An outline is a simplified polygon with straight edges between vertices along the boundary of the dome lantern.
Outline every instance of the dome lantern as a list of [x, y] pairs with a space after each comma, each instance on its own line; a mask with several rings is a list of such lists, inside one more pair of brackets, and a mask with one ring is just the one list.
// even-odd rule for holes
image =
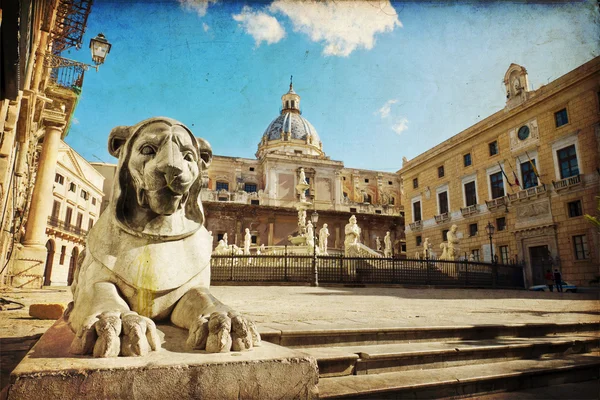
[[292, 83], [293, 76], [291, 76], [290, 79], [289, 91], [281, 97], [282, 102], [282, 106], [281, 115], [285, 112], [291, 112], [300, 114], [300, 95], [296, 94], [293, 88], [293, 81]]

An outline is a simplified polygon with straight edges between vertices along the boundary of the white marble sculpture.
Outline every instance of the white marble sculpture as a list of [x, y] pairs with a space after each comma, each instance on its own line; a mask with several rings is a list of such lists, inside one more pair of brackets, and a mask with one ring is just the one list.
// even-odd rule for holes
[[248, 335], [238, 322], [240, 317], [249, 329], [252, 345], [258, 345], [260, 338], [253, 323], [216, 299], [209, 291], [212, 238], [204, 227], [204, 214], [199, 195], [201, 187], [201, 171], [209, 167], [213, 152], [208, 142], [195, 137], [186, 126], [170, 118], [158, 117], [143, 121], [132, 127], [122, 126], [112, 129], [109, 138], [109, 152], [119, 159], [110, 205], [88, 234], [85, 253], [80, 258], [72, 285], [73, 299], [64, 315], [75, 333], [70, 350], [76, 354], [92, 354], [96, 357], [139, 356], [162, 348], [154, 320], [170, 320], [175, 325], [189, 330], [188, 346], [213, 352], [230, 351], [233, 338], [243, 338], [244, 346], [249, 347]]
[[388, 258], [391, 257], [392, 257], [392, 243], [390, 233], [388, 230], [384, 238], [384, 257]]
[[223, 240], [226, 246], [228, 246], [228, 237], [227, 233], [224, 233], [223, 236], [222, 240]]
[[252, 238], [248, 227], [245, 229], [244, 242], [244, 255], [249, 255], [250, 253], [251, 240]]
[[309, 246], [309, 250], [311, 250], [311, 253], [315, 245], [314, 239], [314, 235], [313, 226], [311, 221], [308, 221], [308, 222], [306, 226], [306, 245]]
[[328, 229], [328, 225], [323, 223], [323, 227], [320, 229], [319, 234], [319, 249], [321, 254], [324, 255], [328, 255], [327, 251], [328, 243], [328, 238], [330, 235]]
[[447, 234], [447, 260], [455, 260], [459, 252], [459, 240], [456, 233], [458, 226], [453, 224]]
[[344, 244], [345, 256], [351, 256], [351, 254], [358, 252], [357, 248], [358, 248], [361, 230], [357, 223], [357, 218], [353, 215], [349, 218], [349, 223], [345, 227], [345, 237]]
[[432, 245], [429, 240], [429, 238], [425, 238], [424, 242], [423, 243], [423, 259], [427, 259], [431, 258], [431, 253]]
[[299, 183], [301, 184], [308, 185], [306, 178], [305, 172], [303, 168], [300, 168], [299, 177]]
[[380, 239], [377, 235], [376, 240], [376, 249], [377, 251], [381, 251], [382, 249], [382, 244]]
[[298, 210], [298, 220], [299, 232], [302, 233], [306, 230], [306, 210], [302, 209]]

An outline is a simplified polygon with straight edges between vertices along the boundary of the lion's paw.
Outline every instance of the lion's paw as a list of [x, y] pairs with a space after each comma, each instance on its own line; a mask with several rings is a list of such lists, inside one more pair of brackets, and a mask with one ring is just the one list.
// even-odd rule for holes
[[260, 345], [260, 335], [254, 323], [249, 319], [235, 312], [231, 311], [229, 313], [221, 312], [214, 312], [209, 317], [201, 316], [196, 319], [189, 330], [189, 335], [187, 341], [187, 345], [193, 349], [204, 350], [211, 353], [219, 353], [223, 352], [248, 350], [255, 346]]
[[71, 345], [71, 353], [76, 354], [91, 354], [95, 357], [101, 358], [122, 356], [144, 356], [151, 350], [159, 350], [161, 346], [154, 321], [130, 311], [122, 313], [116, 312], [104, 312], [95, 316], [90, 316], [76, 334]]

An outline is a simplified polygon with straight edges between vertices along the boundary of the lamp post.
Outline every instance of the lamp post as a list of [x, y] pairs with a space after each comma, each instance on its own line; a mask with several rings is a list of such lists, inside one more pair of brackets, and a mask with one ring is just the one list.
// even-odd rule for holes
[[84, 63], [61, 57], [50, 52], [46, 52], [44, 63], [47, 68], [74, 67], [78, 67], [85, 71], [87, 71], [90, 67], [98, 71], [98, 67], [103, 64], [107, 55], [110, 51], [112, 45], [108, 41], [102, 33], [99, 33], [96, 37], [92, 38], [89, 46], [91, 50], [92, 59], [95, 65], [94, 66]]
[[494, 255], [492, 241], [492, 237], [495, 231], [495, 227], [488, 221], [486, 228], [485, 228], [489, 238], [490, 244], [490, 250], [491, 258], [490, 262], [493, 263], [494, 263]]
[[316, 210], [311, 214], [311, 219], [313, 227], [313, 261], [312, 259], [314, 277], [313, 286], [317, 287], [318, 285], [318, 272], [317, 265], [316, 260], [317, 262], [316, 247], [316, 227], [318, 220], [319, 216], [317, 211]]

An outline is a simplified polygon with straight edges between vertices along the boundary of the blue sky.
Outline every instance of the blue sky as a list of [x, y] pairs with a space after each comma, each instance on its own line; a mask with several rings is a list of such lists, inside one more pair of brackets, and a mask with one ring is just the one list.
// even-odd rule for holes
[[600, 54], [600, 17], [594, 0], [561, 4], [481, 2], [452, 3], [340, 2], [303, 3], [286, 1], [236, 2], [187, 0], [173, 1], [95, 0], [81, 51], [63, 52], [63, 56], [90, 63], [88, 40], [102, 31], [113, 46], [104, 66], [86, 73], [82, 95], [66, 142], [90, 161], [115, 162], [106, 149], [108, 135], [113, 126], [134, 124], [146, 118], [161, 115], [178, 119], [212, 144], [214, 154], [253, 158], [265, 128], [279, 114], [280, 96], [287, 91], [290, 75], [294, 75], [294, 88], [301, 97], [302, 114], [317, 128], [326, 154], [350, 167], [390, 171], [400, 169], [403, 155], [410, 159], [504, 107], [505, 95], [502, 79], [511, 62], [525, 66], [534, 90]]

